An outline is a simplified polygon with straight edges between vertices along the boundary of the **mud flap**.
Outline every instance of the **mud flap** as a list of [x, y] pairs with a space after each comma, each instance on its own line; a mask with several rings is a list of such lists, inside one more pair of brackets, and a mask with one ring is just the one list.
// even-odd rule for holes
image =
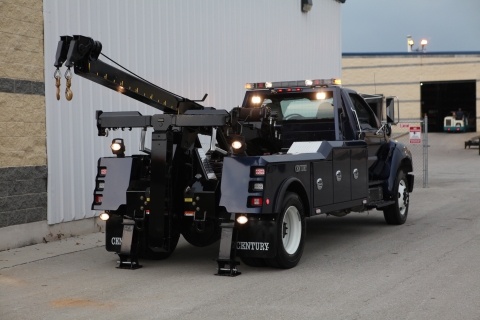
[[272, 219], [253, 217], [250, 216], [248, 221], [246, 224], [238, 226], [238, 236], [236, 244], [236, 252], [239, 257], [271, 258], [275, 257], [277, 241], [276, 233], [277, 227], [276, 221]]

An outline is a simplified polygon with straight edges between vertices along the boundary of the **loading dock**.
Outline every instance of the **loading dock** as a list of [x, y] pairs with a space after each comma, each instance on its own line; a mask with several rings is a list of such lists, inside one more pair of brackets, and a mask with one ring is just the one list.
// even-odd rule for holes
[[476, 80], [462, 80], [458, 81], [444, 81], [420, 82], [421, 94], [421, 114], [428, 116], [428, 132], [443, 132], [443, 121], [446, 116], [452, 115], [452, 112], [461, 108], [467, 118], [470, 125], [470, 131], [476, 131]]

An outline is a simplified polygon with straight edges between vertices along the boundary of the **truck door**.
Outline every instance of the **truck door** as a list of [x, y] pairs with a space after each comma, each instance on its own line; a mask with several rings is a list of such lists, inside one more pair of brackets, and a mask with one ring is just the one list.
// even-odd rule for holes
[[369, 169], [377, 159], [377, 153], [381, 145], [381, 144], [385, 142], [385, 137], [382, 131], [377, 136], [376, 133], [380, 127], [380, 122], [372, 110], [361, 96], [357, 95], [359, 94], [349, 92], [347, 96], [351, 99], [348, 99], [356, 113], [360, 127], [359, 130], [359, 134], [361, 131], [361, 137], [357, 137], [357, 138], [365, 140], [368, 146], [368, 158], [367, 165]]

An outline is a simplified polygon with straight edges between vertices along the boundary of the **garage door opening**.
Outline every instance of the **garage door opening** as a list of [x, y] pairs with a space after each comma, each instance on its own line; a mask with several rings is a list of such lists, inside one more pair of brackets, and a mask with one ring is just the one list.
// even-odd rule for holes
[[476, 131], [476, 80], [463, 80], [461, 81], [452, 81], [420, 82], [421, 94], [421, 105], [422, 117], [426, 114], [428, 118], [428, 132], [443, 132], [443, 121], [445, 117], [451, 115], [460, 108], [468, 118], [470, 127], [470, 131]]

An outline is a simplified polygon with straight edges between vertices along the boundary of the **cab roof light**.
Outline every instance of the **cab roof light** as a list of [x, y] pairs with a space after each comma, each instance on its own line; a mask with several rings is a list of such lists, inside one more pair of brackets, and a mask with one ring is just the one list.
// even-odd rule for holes
[[290, 91], [302, 91], [295, 88], [302, 87], [311, 87], [322, 86], [337, 85], [341, 85], [341, 79], [337, 78], [333, 78], [329, 79], [319, 79], [309, 80], [289, 81], [271, 82], [249, 83], [245, 84], [245, 89], [255, 90], [256, 89], [265, 89], [282, 88], [284, 89], [291, 88]]
[[266, 83], [264, 82], [260, 82], [262, 83], [249, 83], [245, 84], [245, 89], [253, 90], [256, 89], [266, 89]]

